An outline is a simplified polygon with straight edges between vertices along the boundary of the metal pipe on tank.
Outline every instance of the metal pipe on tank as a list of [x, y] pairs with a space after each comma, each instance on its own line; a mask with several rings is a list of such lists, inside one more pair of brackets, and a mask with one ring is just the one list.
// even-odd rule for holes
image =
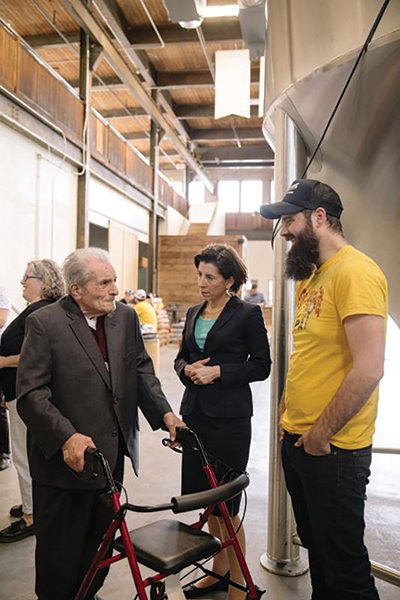
[[[271, 388], [270, 433], [269, 481], [268, 502], [268, 526], [267, 551], [260, 558], [262, 566], [268, 571], [285, 576], [296, 576], [305, 573], [308, 568], [307, 562], [300, 554], [299, 548], [293, 544], [294, 522], [289, 496], [286, 489], [280, 455], [280, 445], [278, 433], [278, 407], [284, 388], [291, 347], [291, 332], [294, 292], [293, 284], [284, 277], [284, 262], [288, 243], [279, 235], [275, 241], [274, 254], [274, 294], [272, 332], [272, 352], [273, 362]], [[281, 199], [293, 180], [300, 177], [306, 161], [306, 151], [301, 138], [292, 121], [282, 109], [278, 108], [275, 113], [276, 119], [275, 182], [276, 198]]]

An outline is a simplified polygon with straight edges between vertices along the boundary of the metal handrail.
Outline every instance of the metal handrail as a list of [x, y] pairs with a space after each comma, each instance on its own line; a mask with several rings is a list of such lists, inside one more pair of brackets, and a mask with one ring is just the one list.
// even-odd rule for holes
[[[379, 579], [384, 581], [395, 586], [400, 587], [400, 571], [373, 561], [370, 561], [372, 574]], [[293, 543], [296, 545], [303, 547], [302, 543], [298, 535], [294, 535], [292, 539]]]
[[372, 450], [373, 453], [386, 454], [394, 454], [392, 455], [400, 454], [400, 448], [380, 447], [373, 447]]

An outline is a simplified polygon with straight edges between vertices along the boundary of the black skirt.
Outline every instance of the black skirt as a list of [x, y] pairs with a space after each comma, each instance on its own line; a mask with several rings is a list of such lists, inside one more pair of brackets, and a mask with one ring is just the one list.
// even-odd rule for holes
[[[227, 418], [207, 417], [196, 403], [190, 415], [184, 415], [186, 425], [195, 432], [201, 440], [210, 459], [218, 481], [224, 478], [227, 473], [229, 480], [246, 470], [249, 456], [251, 437], [251, 417]], [[182, 494], [188, 494], [206, 490], [211, 488], [197, 453], [185, 452], [183, 456], [182, 467]], [[231, 516], [236, 515], [239, 511], [241, 494], [232, 500], [226, 503]], [[213, 511], [213, 515], [221, 515], [217, 507]]]

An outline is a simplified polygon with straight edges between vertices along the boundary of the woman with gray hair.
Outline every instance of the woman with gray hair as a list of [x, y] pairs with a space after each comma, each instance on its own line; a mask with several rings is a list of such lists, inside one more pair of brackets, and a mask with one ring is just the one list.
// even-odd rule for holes
[[21, 281], [23, 298], [28, 302], [28, 306], [9, 324], [2, 335], [0, 349], [0, 380], [10, 417], [11, 443], [13, 462], [17, 470], [22, 503], [11, 508], [10, 515], [19, 519], [0, 532], [0, 542], [11, 542], [19, 540], [34, 534], [32, 499], [32, 482], [30, 477], [26, 446], [26, 427], [17, 412], [15, 399], [16, 395], [15, 389], [17, 368], [24, 337], [25, 321], [29, 314], [40, 308], [58, 300], [64, 293], [64, 284], [60, 269], [56, 263], [48, 258], [40, 260], [33, 260], [28, 263]]

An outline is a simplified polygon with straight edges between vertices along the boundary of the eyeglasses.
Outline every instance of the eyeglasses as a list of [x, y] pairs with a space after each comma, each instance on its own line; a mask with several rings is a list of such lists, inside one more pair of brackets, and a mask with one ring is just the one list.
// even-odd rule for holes
[[42, 279], [41, 277], [33, 276], [29, 276], [25, 274], [22, 277], [22, 282], [24, 283], [29, 279], [36, 279], [40, 280]]

